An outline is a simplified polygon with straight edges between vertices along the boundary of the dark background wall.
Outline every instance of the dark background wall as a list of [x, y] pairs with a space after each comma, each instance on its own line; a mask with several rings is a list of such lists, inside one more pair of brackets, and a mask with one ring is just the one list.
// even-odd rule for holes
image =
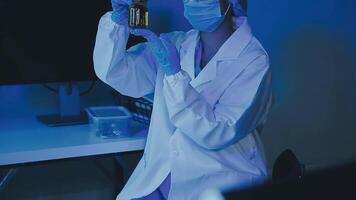
[[250, 3], [250, 21], [256, 35], [265, 46], [270, 55], [274, 76], [275, 105], [263, 136], [270, 167], [279, 152], [286, 148], [293, 149], [303, 162], [312, 168], [325, 167], [350, 162], [356, 158], [356, 119], [355, 115], [356, 107], [356, 20], [356, 2], [351, 0], [316, 0], [312, 1], [304, 0], [294, 0], [288, 1], [278, 0], [272, 1], [264, 0], [252, 1]]

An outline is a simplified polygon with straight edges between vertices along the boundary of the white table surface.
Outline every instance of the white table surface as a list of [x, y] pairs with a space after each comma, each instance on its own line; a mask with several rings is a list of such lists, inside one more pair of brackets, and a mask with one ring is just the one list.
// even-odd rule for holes
[[144, 149], [147, 132], [147, 127], [134, 121], [129, 129], [133, 136], [127, 137], [121, 137], [113, 139], [103, 139], [90, 132], [89, 125], [80, 125], [56, 127], [48, 127], [34, 118], [21, 118], [0, 120], [0, 166], [7, 165], [34, 162], [68, 158], [98, 155], [132, 151], [140, 150]]

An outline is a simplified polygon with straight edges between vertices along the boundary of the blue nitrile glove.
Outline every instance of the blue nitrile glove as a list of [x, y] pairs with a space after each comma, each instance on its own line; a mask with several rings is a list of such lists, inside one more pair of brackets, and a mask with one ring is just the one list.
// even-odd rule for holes
[[129, 5], [131, 2], [131, 0], [111, 0], [111, 2], [113, 10], [111, 17], [114, 22], [121, 25], [127, 25], [128, 23], [128, 11]]
[[131, 29], [131, 33], [137, 36], [141, 36], [146, 38], [148, 41], [148, 45], [159, 64], [167, 76], [175, 74], [180, 71], [181, 68], [180, 63], [180, 59], [179, 54], [174, 43], [170, 40], [167, 34], [161, 34], [160, 38], [154, 33], [151, 31], [147, 29]]

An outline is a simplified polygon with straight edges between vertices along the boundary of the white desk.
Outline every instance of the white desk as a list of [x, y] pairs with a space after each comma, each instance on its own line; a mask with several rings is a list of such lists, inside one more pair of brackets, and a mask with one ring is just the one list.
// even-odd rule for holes
[[57, 127], [48, 127], [38, 121], [34, 118], [24, 118], [20, 119], [12, 119], [0, 120], [0, 166], [16, 164], [70, 158], [115, 153], [140, 150], [144, 149], [147, 132], [147, 127], [136, 122], [133, 122], [129, 132], [132, 132], [132, 137], [126, 137], [111, 139], [103, 139], [95, 136], [89, 129], [89, 125], [81, 125]]

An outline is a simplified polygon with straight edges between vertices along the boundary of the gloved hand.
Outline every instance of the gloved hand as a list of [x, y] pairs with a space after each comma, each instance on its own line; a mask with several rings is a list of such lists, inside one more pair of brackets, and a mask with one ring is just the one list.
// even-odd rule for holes
[[154, 33], [151, 31], [147, 29], [130, 29], [131, 33], [137, 36], [141, 36], [146, 38], [148, 41], [148, 45], [159, 64], [167, 76], [175, 74], [180, 71], [181, 68], [180, 63], [180, 59], [178, 51], [176, 48], [175, 44], [170, 40], [167, 34], [161, 34], [160, 38]]
[[128, 23], [128, 12], [129, 4], [131, 4], [131, 0], [111, 0], [111, 2], [113, 10], [111, 17], [114, 22], [121, 25], [127, 25]]

